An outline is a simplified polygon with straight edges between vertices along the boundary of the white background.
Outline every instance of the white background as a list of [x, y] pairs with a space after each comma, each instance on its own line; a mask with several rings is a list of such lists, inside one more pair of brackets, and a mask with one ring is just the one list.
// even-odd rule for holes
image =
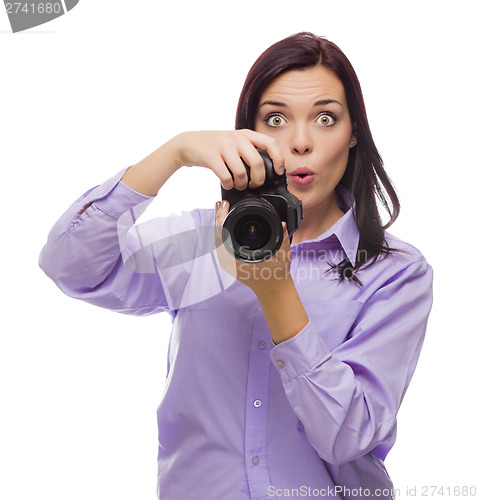
[[[407, 489], [417, 485], [417, 497], [423, 496], [425, 486], [478, 486], [476, 453], [477, 343], [475, 280], [477, 241], [474, 219], [477, 163], [476, 30], [473, 2], [396, 2], [308, 0], [214, 1], [82, 0], [71, 12], [47, 24], [22, 33], [11, 34], [6, 13], [0, 11], [0, 157], [2, 188], [0, 399], [0, 498], [7, 500], [40, 498], [44, 500], [155, 499], [157, 439], [155, 412], [162, 393], [170, 322], [166, 315], [142, 318], [123, 316], [66, 298], [37, 266], [38, 255], [55, 220], [83, 192], [144, 157], [175, 134], [190, 129], [233, 129], [236, 103], [248, 69], [263, 50], [276, 41], [298, 31], [310, 31], [336, 42], [348, 56], [360, 78], [374, 139], [400, 195], [403, 209], [391, 232], [417, 246], [435, 268], [435, 300], [424, 347], [415, 376], [399, 413], [398, 441], [385, 462], [402, 499]], [[145, 215], [149, 218], [199, 206], [212, 207], [220, 195], [217, 179], [206, 169], [190, 168], [173, 175]]]

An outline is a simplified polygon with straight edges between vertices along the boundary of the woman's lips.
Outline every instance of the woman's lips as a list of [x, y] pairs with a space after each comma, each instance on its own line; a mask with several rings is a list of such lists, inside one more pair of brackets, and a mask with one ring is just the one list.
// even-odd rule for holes
[[297, 169], [296, 169], [289, 173], [287, 173], [287, 178], [297, 185], [302, 186], [310, 184], [314, 178], [314, 172], [307, 168], [302, 167]]

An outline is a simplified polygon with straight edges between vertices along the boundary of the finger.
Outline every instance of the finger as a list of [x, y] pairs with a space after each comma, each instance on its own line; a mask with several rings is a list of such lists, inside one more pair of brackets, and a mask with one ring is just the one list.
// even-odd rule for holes
[[218, 216], [220, 207], [222, 202], [221, 201], [217, 201], [215, 205], [214, 221], [216, 230], [219, 226], [219, 220]]
[[217, 201], [215, 208], [215, 237], [216, 247], [223, 245], [222, 230], [224, 220], [228, 212], [229, 208], [229, 203], [226, 201]]
[[249, 183], [249, 188], [255, 188], [259, 187], [264, 184], [266, 176], [263, 159], [255, 147], [248, 141], [241, 150], [241, 155], [246, 164], [250, 167], [250, 175], [251, 179]]
[[282, 221], [281, 224], [282, 224], [283, 234], [283, 240], [281, 245], [281, 249], [285, 247], [283, 246], [287, 246], [287, 242], [289, 241], [289, 237], [287, 229], [287, 225], [286, 222]]
[[223, 223], [229, 209], [229, 203], [226, 201], [216, 202], [215, 215], [215, 240], [217, 256], [221, 266], [224, 270], [234, 277], [237, 277], [237, 272], [236, 261], [233, 255], [230, 254], [224, 245], [222, 235]]
[[233, 187], [239, 190], [243, 190], [247, 187], [248, 183], [248, 177], [246, 169], [237, 151], [224, 153], [223, 160], [229, 170], [232, 174], [233, 180]]
[[287, 229], [287, 225], [286, 222], [282, 221], [283, 233], [283, 240], [280, 249], [279, 249], [281, 260], [290, 260], [291, 258], [292, 251], [290, 243], [290, 237]]
[[287, 223], [283, 221], [282, 220], [283, 231], [284, 229], [283, 237], [283, 241], [284, 239], [287, 243], [287, 245], [290, 249], [290, 236], [287, 227]]
[[259, 148], [267, 151], [272, 160], [274, 168], [277, 174], [281, 175], [285, 172], [284, 165], [284, 157], [280, 148], [277, 142], [274, 138], [258, 132], [252, 130], [244, 129], [243, 132], [253, 145]]
[[208, 168], [214, 172], [219, 179], [224, 189], [229, 190], [234, 187], [234, 180], [232, 177], [231, 173], [224, 162], [221, 158], [217, 159], [214, 159], [208, 162]]
[[218, 222], [221, 227], [222, 227], [224, 220], [228, 213], [229, 209], [229, 202], [225, 200], [223, 200], [218, 208], [217, 212], [218, 216]]

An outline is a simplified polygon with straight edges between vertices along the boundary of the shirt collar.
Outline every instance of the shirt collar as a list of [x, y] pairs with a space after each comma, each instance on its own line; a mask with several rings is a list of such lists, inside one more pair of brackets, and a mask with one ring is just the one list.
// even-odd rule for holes
[[339, 206], [345, 213], [339, 220], [325, 232], [313, 240], [308, 240], [304, 243], [320, 242], [334, 236], [337, 238], [351, 264], [355, 266], [357, 253], [360, 237], [359, 231], [356, 224], [354, 216], [356, 206], [352, 194], [339, 184], [336, 188], [336, 195]]

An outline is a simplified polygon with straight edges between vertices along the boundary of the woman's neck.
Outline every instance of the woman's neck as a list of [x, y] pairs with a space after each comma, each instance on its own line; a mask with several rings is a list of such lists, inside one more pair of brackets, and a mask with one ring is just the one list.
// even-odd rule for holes
[[337, 222], [345, 213], [339, 208], [334, 192], [332, 195], [326, 200], [312, 207], [303, 208], [303, 219], [300, 224], [300, 226], [293, 234], [292, 244], [295, 245], [304, 241], [317, 238], [317, 237], [325, 232]]

